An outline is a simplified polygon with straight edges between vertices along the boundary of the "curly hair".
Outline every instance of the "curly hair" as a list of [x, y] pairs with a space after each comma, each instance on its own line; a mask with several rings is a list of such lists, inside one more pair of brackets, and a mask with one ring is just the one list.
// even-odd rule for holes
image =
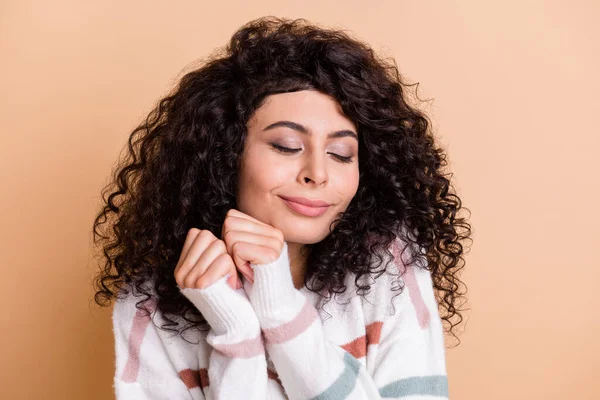
[[314, 292], [336, 294], [345, 292], [344, 278], [348, 272], [356, 275], [355, 283], [362, 294], [371, 286], [359, 284], [361, 277], [380, 272], [381, 258], [376, 255], [381, 248], [389, 255], [390, 244], [398, 237], [421, 248], [411, 260], [430, 270], [442, 321], [450, 333], [462, 320], [459, 304], [465, 294], [458, 273], [464, 265], [462, 240], [470, 239], [470, 224], [457, 216], [462, 204], [443, 169], [447, 165], [445, 153], [436, 145], [428, 116], [407, 103], [406, 86], [395, 63], [377, 56], [371, 48], [342, 29], [326, 29], [302, 19], [264, 17], [248, 22], [235, 32], [227, 45], [217, 50], [198, 68], [184, 75], [173, 90], [158, 102], [146, 118], [130, 133], [127, 155], [114, 167], [112, 180], [102, 191], [103, 206], [93, 222], [94, 243], [101, 241], [104, 264], [94, 278], [95, 302], [102, 306], [110, 305], [111, 300], [132, 292], [139, 293], [138, 309], [148, 300], [154, 300], [166, 323], [160, 328], [182, 333], [185, 329], [206, 327], [203, 316], [180, 292], [174, 278], [174, 271], [189, 228], [208, 229], [218, 238], [227, 212], [235, 207], [239, 163], [247, 132], [246, 124], [268, 95], [303, 90], [317, 90], [336, 99], [347, 117], [355, 123], [359, 131], [359, 187], [347, 210], [338, 217], [336, 226], [324, 240], [310, 246], [304, 285]]

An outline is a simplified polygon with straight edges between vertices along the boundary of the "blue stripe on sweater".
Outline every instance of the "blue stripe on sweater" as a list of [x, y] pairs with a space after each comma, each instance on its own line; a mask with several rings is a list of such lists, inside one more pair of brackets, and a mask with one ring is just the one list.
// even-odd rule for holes
[[[386, 385], [379, 390], [381, 398], [400, 398], [413, 395], [426, 395], [433, 396], [448, 397], [448, 384], [446, 375], [434, 375], [430, 376], [418, 376], [401, 379]], [[347, 398], [354, 389], [361, 364], [358, 360], [346, 351], [343, 359], [345, 366], [344, 370], [334, 383], [321, 393], [310, 400], [341, 400]]]
[[357, 376], [362, 364], [354, 357], [350, 353], [346, 352], [343, 359], [345, 367], [342, 373], [331, 386], [321, 393], [313, 398], [312, 400], [341, 400], [346, 398], [353, 391], [356, 384]]
[[423, 395], [448, 397], [448, 387], [447, 376], [443, 375], [435, 375], [431, 376], [419, 376], [400, 379], [387, 385], [378, 390], [382, 398], [401, 398], [405, 396], [416, 395]]

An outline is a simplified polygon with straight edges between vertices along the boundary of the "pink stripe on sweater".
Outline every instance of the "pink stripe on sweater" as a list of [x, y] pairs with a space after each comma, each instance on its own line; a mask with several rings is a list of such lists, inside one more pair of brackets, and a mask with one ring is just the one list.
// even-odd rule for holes
[[282, 343], [291, 340], [305, 331], [317, 318], [318, 314], [315, 308], [309, 303], [308, 299], [305, 298], [304, 306], [296, 316], [295, 318], [290, 321], [275, 328], [266, 329], [262, 330], [266, 341], [272, 343]]
[[261, 334], [260, 332], [257, 337], [233, 344], [213, 344], [213, 348], [221, 354], [230, 358], [251, 358], [264, 353], [264, 347]]
[[[140, 363], [140, 348], [148, 325], [151, 321], [151, 317], [143, 310], [138, 309], [133, 319], [131, 330], [128, 339], [128, 358], [121, 379], [125, 382], [135, 382], [137, 379]], [[148, 307], [150, 312], [154, 312], [156, 305], [155, 301], [151, 300], [145, 303]]]
[[417, 266], [412, 266], [407, 269], [401, 255], [401, 250], [399, 247], [398, 240], [394, 240], [392, 248], [394, 257], [394, 261], [399, 270], [403, 267], [406, 272], [402, 277], [408, 290], [411, 301], [416, 312], [417, 318], [421, 329], [425, 329], [429, 326], [430, 314], [424, 301], [417, 282], [414, 270]]

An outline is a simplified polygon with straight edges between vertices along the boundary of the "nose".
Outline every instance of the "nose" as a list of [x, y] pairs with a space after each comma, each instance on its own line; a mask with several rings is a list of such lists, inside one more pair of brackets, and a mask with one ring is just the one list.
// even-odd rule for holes
[[312, 182], [317, 185], [326, 185], [328, 181], [328, 176], [326, 154], [320, 155], [313, 151], [313, 155], [306, 157], [303, 168], [298, 176], [303, 184]]

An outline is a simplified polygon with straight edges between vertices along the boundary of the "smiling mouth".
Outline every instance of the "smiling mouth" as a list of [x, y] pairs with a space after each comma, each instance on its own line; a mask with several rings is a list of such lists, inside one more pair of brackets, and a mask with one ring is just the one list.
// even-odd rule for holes
[[316, 217], [322, 215], [327, 212], [330, 206], [325, 206], [313, 207], [305, 205], [290, 200], [282, 199], [289, 208], [297, 213], [301, 214], [305, 216]]

